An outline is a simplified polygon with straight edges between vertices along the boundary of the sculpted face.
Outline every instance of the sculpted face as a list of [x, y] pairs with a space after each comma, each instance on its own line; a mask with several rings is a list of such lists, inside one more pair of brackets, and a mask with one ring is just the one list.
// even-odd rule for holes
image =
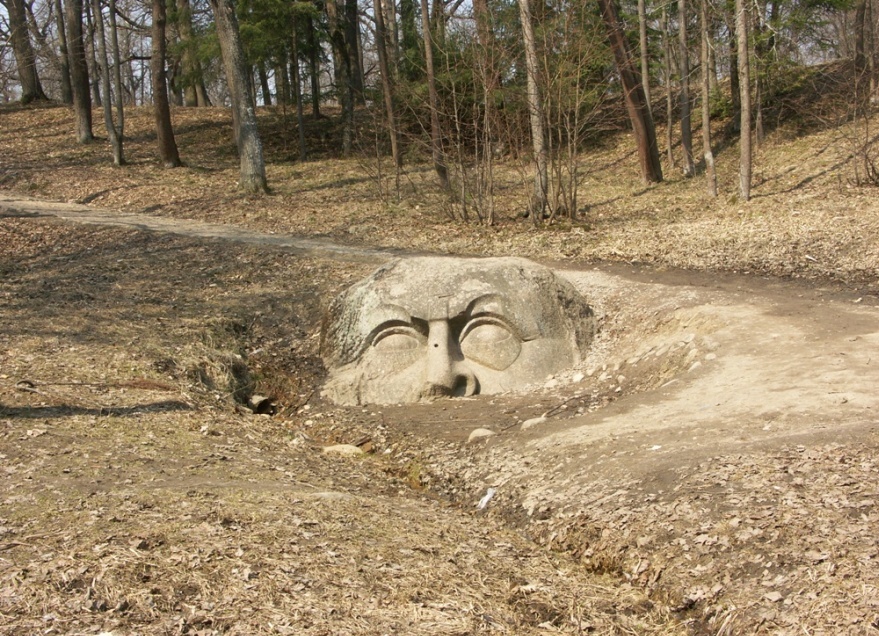
[[547, 269], [520, 258], [470, 259], [427, 257], [394, 261], [340, 295], [330, 307], [323, 326], [321, 352], [330, 374], [323, 394], [338, 404], [402, 403], [440, 396], [470, 396], [478, 393], [491, 394], [520, 388], [574, 365], [591, 339], [594, 328], [591, 309], [574, 288]]

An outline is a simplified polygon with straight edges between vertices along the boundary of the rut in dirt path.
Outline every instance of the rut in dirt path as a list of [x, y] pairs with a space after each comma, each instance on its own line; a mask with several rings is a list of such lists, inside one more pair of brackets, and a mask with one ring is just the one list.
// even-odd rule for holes
[[343, 261], [381, 264], [392, 258], [404, 255], [403, 251], [345, 246], [324, 239], [308, 238], [263, 233], [232, 225], [206, 223], [198, 221], [168, 217], [124, 213], [114, 210], [94, 208], [79, 204], [45, 201], [3, 193], [0, 196], [0, 217], [54, 217], [82, 224], [120, 227], [145, 231], [162, 232], [196, 238], [218, 239], [250, 244], [283, 247], [299, 255], [320, 257]]

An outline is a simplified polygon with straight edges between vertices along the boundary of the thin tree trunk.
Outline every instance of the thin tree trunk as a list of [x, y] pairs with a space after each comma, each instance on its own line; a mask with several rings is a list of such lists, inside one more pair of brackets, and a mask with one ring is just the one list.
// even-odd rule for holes
[[645, 98], [648, 108], [652, 112], [652, 103], [650, 85], [649, 60], [650, 60], [648, 44], [646, 7], [646, 0], [638, 0], [639, 39], [640, 49], [641, 76]]
[[495, 146], [495, 130], [496, 120], [495, 93], [501, 85], [501, 79], [496, 60], [496, 45], [490, 12], [487, 0], [473, 0], [473, 7], [477, 28], [477, 37], [480, 53], [480, 60], [482, 68], [482, 89], [483, 105], [481, 138], [482, 142], [482, 157], [478, 183], [480, 199], [487, 208], [483, 219], [487, 225], [493, 225], [495, 220], [494, 214], [493, 183], [493, 153]]
[[87, 143], [93, 140], [90, 86], [83, 39], [83, 0], [66, 0], [66, 18], [68, 49], [70, 59], [71, 81], [77, 140], [80, 143]]
[[330, 36], [333, 52], [338, 94], [342, 109], [343, 129], [342, 152], [346, 155], [351, 153], [353, 147], [354, 129], [354, 109], [353, 78], [354, 69], [350, 55], [350, 49], [347, 43], [345, 29], [341, 19], [337, 0], [326, 0], [326, 7]]
[[701, 59], [701, 86], [703, 154], [705, 162], [705, 168], [706, 182], [709, 195], [713, 197], [717, 197], [717, 183], [714, 157], [711, 145], [710, 110], [710, 76], [711, 70], [709, 62], [709, 56], [710, 46], [707, 5], [708, 0], [700, 0]]
[[[100, 58], [101, 82], [104, 98], [102, 104], [105, 124], [112, 150], [113, 163], [118, 166], [125, 165], [124, 152], [124, 116], [121, 111], [117, 114], [118, 120], [114, 123], [113, 114], [113, 103], [111, 87], [109, 58], [107, 50], [107, 40], [100, 0], [92, 0], [92, 11], [98, 54]], [[110, 11], [113, 12], [115, 7], [111, 6]]]
[[296, 105], [299, 151], [299, 157], [302, 162], [307, 161], [307, 153], [304, 126], [304, 119], [302, 97], [299, 64], [298, 37], [295, 22], [291, 31], [292, 31], [291, 44], [291, 63], [293, 90]]
[[748, 33], [748, 11], [744, 0], [735, 0], [736, 18], [738, 70], [740, 82], [741, 95], [740, 132], [740, 191], [743, 201], [750, 201], [752, 165], [751, 130], [751, 104]]
[[692, 144], [692, 133], [689, 79], [690, 70], [689, 65], [689, 53], [687, 29], [688, 14], [686, 0], [678, 0], [679, 14], [679, 40], [680, 90], [681, 136], [684, 162], [683, 166], [684, 174], [690, 178], [695, 172]]
[[320, 96], [321, 98], [320, 81], [319, 46], [316, 40], [315, 30], [311, 16], [306, 18], [306, 29], [308, 36], [308, 51], [311, 92], [312, 115], [314, 119], [320, 118]]
[[765, 63], [769, 51], [764, 38], [766, 27], [765, 21], [766, 5], [765, 0], [758, 0], [755, 5], [757, 10], [753, 20], [754, 30], [756, 34], [754, 46], [753, 66], [752, 73], [754, 77], [755, 94], [753, 107], [755, 111], [755, 140], [758, 148], [762, 146], [765, 137], [764, 132], [763, 103], [765, 98], [767, 69]]
[[166, 22], [166, 9], [165, 0], [152, 0], [152, 32], [151, 73], [154, 107], [159, 155], [163, 165], [167, 168], [179, 167], [181, 163], [172, 125], [168, 94], [165, 64], [166, 56], [166, 42], [165, 38]]
[[290, 80], [290, 72], [293, 62], [288, 63], [288, 56], [285, 50], [280, 55], [280, 59], [275, 67], [276, 89], [276, 100], [279, 105], [293, 104], [292, 87]]
[[267, 192], [267, 187], [262, 146], [257, 127], [253, 95], [248, 91], [247, 69], [234, 7], [231, 0], [210, 0], [216, 23], [218, 38], [227, 78], [233, 111], [233, 119], [237, 124], [237, 143], [240, 162], [240, 172], [239, 187], [247, 192]]
[[114, 102], [116, 113], [116, 118], [120, 143], [120, 158], [122, 158], [122, 142], [124, 138], [124, 128], [125, 124], [124, 109], [124, 96], [122, 80], [122, 66], [119, 43], [117, 22], [116, 18], [117, 14], [117, 9], [116, 0], [109, 0], [109, 16], [112, 54], [113, 76]]
[[27, 104], [37, 100], [43, 100], [47, 99], [40, 82], [37, 70], [35, 53], [30, 38], [27, 25], [27, 16], [23, 0], [10, 0], [8, 4], [10, 35], [9, 33], [17, 68], [22, 91], [21, 103]]
[[519, 0], [520, 18], [522, 25], [527, 77], [527, 96], [535, 170], [534, 189], [528, 210], [535, 225], [541, 223], [547, 203], [548, 179], [548, 165], [546, 143], [544, 128], [544, 114], [538, 79], [538, 63], [529, 0]]
[[741, 106], [741, 92], [739, 72], [738, 53], [738, 39], [736, 33], [738, 22], [738, 18], [735, 15], [728, 26], [729, 36], [729, 57], [730, 79], [730, 90], [733, 112], [740, 112]]
[[178, 26], [182, 48], [181, 63], [183, 71], [184, 105], [188, 107], [202, 107], [211, 106], [204, 83], [202, 67], [196, 52], [197, 45], [193, 31], [192, 22], [192, 12], [190, 0], [178, 0]]
[[442, 144], [442, 136], [439, 119], [439, 102], [435, 79], [432, 36], [430, 26], [430, 18], [427, 0], [420, 0], [426, 71], [428, 87], [431, 128], [431, 140], [433, 163], [442, 189], [447, 192], [452, 191]]
[[382, 0], [374, 0], [374, 9], [376, 24], [376, 47], [378, 55], [385, 108], [390, 139], [392, 156], [396, 172], [396, 187], [399, 194], [400, 169], [402, 165], [402, 156], [399, 146], [399, 136], [396, 123], [394, 84], [387, 52], [387, 35]]
[[263, 98], [264, 106], [272, 106], [271, 90], [269, 84], [266, 68], [264, 62], [257, 63], [257, 72], [260, 84], [260, 88]]
[[72, 104], [73, 100], [73, 95], [71, 86], [69, 57], [63, 8], [60, 0], [53, 0], [56, 20], [56, 27], [58, 32], [59, 46], [60, 79], [61, 97], [62, 103], [67, 104]]
[[598, 0], [599, 6], [614, 56], [623, 89], [628, 112], [636, 140], [642, 176], [646, 183], [662, 182], [662, 172], [653, 121], [646, 103], [642, 85], [631, 59], [625, 36], [614, 0]]
[[663, 4], [661, 19], [661, 29], [663, 36], [663, 60], [666, 89], [666, 133], [667, 159], [669, 166], [669, 170], [673, 171], [676, 165], [673, 148], [674, 140], [673, 134], [674, 106], [672, 88], [672, 51], [667, 8]]
[[392, 75], [395, 81], [398, 79], [399, 71], [398, 65], [399, 59], [399, 37], [396, 13], [396, 4], [395, 0], [390, 0], [383, 3], [385, 14], [384, 18], [386, 30], [388, 37], [388, 44], [389, 64]]
[[87, 37], [84, 38], [84, 46], [87, 41], [89, 46], [86, 51], [87, 63], [90, 64], [90, 70], [92, 97], [92, 101], [96, 107], [102, 107], [102, 100], [100, 88], [102, 70], [97, 61], [97, 47], [95, 46], [96, 32], [96, 27], [93, 17], [90, 3], [86, 1], [84, 5], [84, 9], [87, 29]]
[[365, 106], [364, 79], [361, 50], [359, 17], [357, 0], [344, 0], [344, 21], [345, 39], [351, 66], [351, 86], [355, 102]]

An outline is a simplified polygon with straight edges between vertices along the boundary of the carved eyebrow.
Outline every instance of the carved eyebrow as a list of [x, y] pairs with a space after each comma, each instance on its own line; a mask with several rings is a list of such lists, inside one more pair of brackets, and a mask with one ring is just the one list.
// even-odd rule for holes
[[[389, 322], [408, 323], [412, 323], [412, 315], [407, 309], [399, 305], [388, 303], [384, 303], [370, 310], [374, 319], [369, 321], [373, 325], [381, 325]], [[369, 331], [374, 331], [374, 328]]]

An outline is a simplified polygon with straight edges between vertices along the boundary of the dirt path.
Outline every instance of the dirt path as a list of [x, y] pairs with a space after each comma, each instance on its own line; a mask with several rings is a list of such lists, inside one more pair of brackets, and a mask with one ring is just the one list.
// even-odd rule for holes
[[394, 251], [354, 247], [340, 245], [327, 240], [269, 234], [231, 225], [215, 224], [171, 217], [163, 217], [139, 214], [129, 214], [72, 203], [63, 203], [11, 196], [6, 193], [0, 193], [0, 215], [11, 217], [54, 217], [82, 224], [109, 226], [131, 229], [170, 233], [194, 238], [226, 240], [250, 244], [285, 248], [296, 254], [347, 261], [379, 264], [400, 253]]

